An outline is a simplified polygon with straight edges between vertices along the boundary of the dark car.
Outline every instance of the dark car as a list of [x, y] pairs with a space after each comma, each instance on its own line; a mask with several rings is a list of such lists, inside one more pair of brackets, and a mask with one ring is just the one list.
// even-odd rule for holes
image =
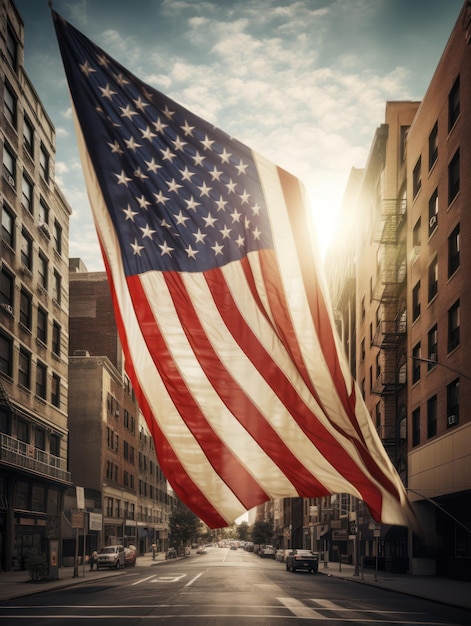
[[312, 573], [318, 573], [319, 554], [310, 550], [302, 549], [293, 549], [286, 557], [286, 568], [288, 571], [295, 572], [298, 570], [306, 570]]

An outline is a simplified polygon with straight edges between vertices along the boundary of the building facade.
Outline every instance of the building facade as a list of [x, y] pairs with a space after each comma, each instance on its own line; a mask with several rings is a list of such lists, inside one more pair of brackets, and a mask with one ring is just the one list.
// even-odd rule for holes
[[57, 565], [60, 555], [60, 521], [65, 490], [71, 483], [67, 460], [68, 450], [67, 402], [68, 398], [68, 236], [71, 210], [55, 182], [55, 130], [24, 70], [24, 26], [14, 4], [8, 0], [0, 0], [0, 53], [2, 58], [0, 89], [0, 140], [3, 162], [0, 184], [0, 199], [2, 212], [0, 290], [0, 568], [6, 570], [24, 568], [29, 555], [43, 555], [48, 559], [50, 568]]

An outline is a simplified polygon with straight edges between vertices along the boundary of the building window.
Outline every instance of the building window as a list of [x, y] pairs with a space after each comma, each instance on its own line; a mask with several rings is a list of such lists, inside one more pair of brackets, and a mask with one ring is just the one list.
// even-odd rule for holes
[[8, 23], [7, 29], [6, 50], [7, 54], [7, 58], [11, 66], [16, 72], [18, 63], [18, 41], [12, 27]]
[[438, 225], [438, 189], [435, 190], [431, 197], [429, 201], [429, 237], [434, 231]]
[[376, 378], [379, 378], [381, 375], [381, 352], [379, 352], [376, 354], [375, 363], [375, 374]]
[[38, 307], [37, 314], [37, 339], [46, 345], [47, 343], [47, 323], [48, 315], [47, 311], [40, 307]]
[[50, 454], [57, 457], [60, 457], [60, 438], [58, 435], [52, 434], [50, 436], [49, 442], [50, 450]]
[[46, 400], [47, 369], [46, 366], [42, 363], [38, 361], [36, 368], [36, 395], [41, 398]]
[[12, 377], [13, 369], [12, 370], [13, 348], [13, 341], [11, 337], [1, 332], [0, 333], [0, 372], [8, 377]]
[[447, 428], [455, 426], [459, 423], [459, 379], [455, 379], [453, 382], [447, 385]]
[[32, 330], [32, 296], [26, 290], [22, 289], [20, 293], [20, 322], [25, 329]]
[[59, 356], [61, 353], [61, 328], [58, 323], [54, 321], [53, 323], [52, 336], [52, 350], [55, 355]]
[[458, 300], [448, 311], [448, 353], [454, 349], [459, 345], [460, 341], [460, 301]]
[[6, 118], [15, 129], [17, 126], [17, 98], [15, 93], [13, 89], [9, 83], [5, 82], [4, 87], [4, 114]]
[[0, 433], [6, 434], [7, 435], [11, 435], [11, 422], [10, 411], [6, 410], [0, 408]]
[[448, 167], [448, 204], [451, 204], [457, 195], [460, 189], [460, 152], [458, 148]]
[[30, 499], [30, 488], [29, 482], [17, 480], [15, 487], [15, 508], [21, 510], [30, 510], [30, 505], [29, 507]]
[[[49, 222], [49, 208], [43, 198], [41, 198], [39, 204], [38, 223], [40, 227], [47, 226], [48, 226]], [[48, 228], [46, 232], [48, 233]]]
[[51, 404], [56, 407], [60, 408], [60, 402], [61, 380], [57, 374], [53, 374], [51, 381]]
[[449, 94], [448, 101], [448, 130], [450, 132], [459, 116], [460, 112], [460, 79], [459, 74]]
[[45, 451], [46, 436], [45, 431], [43, 428], [37, 428], [36, 426], [34, 436], [35, 434], [35, 447], [41, 450]]
[[460, 266], [460, 224], [458, 224], [452, 232], [448, 238], [448, 277], [451, 277]]
[[412, 412], [412, 446], [414, 447], [420, 444], [420, 406]]
[[33, 205], [33, 185], [27, 176], [23, 175], [22, 182], [22, 206], [27, 209], [30, 214], [33, 214], [34, 210]]
[[420, 358], [421, 352], [421, 346], [420, 342], [413, 347], [412, 352], [412, 380], [413, 384], [420, 380], [421, 372], [421, 362]]
[[23, 122], [23, 139], [24, 145], [27, 151], [31, 157], [34, 157], [34, 130], [33, 126], [27, 117], [25, 115]]
[[3, 147], [3, 173], [8, 182], [10, 186], [15, 187], [16, 181], [16, 163], [15, 158], [13, 153], [5, 143]]
[[12, 211], [4, 204], [2, 207], [2, 241], [6, 243], [10, 248], [14, 249], [15, 243], [15, 217]]
[[361, 361], [363, 362], [365, 359], [365, 341], [364, 337], [361, 341]]
[[32, 240], [30, 236], [25, 229], [22, 229], [21, 236], [21, 261], [22, 265], [31, 271], [32, 269], [32, 248], [33, 250]]
[[438, 360], [438, 337], [437, 324], [428, 332], [428, 358], [429, 362], [428, 365], [428, 369], [430, 370], [435, 367]]
[[27, 389], [31, 389], [31, 354], [23, 348], [20, 348], [19, 355], [19, 360], [18, 381], [20, 385]]
[[436, 295], [438, 291], [438, 257], [435, 257], [429, 266], [428, 275], [428, 301], [430, 302]]
[[412, 244], [414, 248], [417, 248], [421, 246], [421, 218], [419, 218], [413, 227]]
[[46, 182], [49, 181], [49, 155], [46, 149], [42, 143], [40, 149], [40, 172], [42, 177]]
[[42, 287], [47, 291], [48, 283], [48, 260], [44, 253], [40, 251], [38, 255], [38, 284]]
[[52, 295], [53, 300], [55, 300], [59, 305], [61, 302], [61, 277], [57, 270], [54, 270], [53, 276]]
[[438, 122], [436, 122], [429, 136], [429, 170], [432, 168], [438, 157]]
[[420, 315], [420, 280], [414, 287], [412, 293], [412, 318], [414, 322]]
[[435, 395], [427, 401], [427, 438], [429, 439], [437, 435], [437, 396]]
[[61, 255], [62, 251], [62, 229], [60, 225], [57, 221], [54, 221], [54, 237], [53, 235], [55, 249], [58, 254]]
[[366, 311], [365, 306], [365, 296], [363, 295], [361, 299], [361, 320], [363, 321], [365, 318]]
[[415, 198], [420, 190], [421, 188], [421, 158], [420, 156], [414, 168], [413, 173], [413, 197]]

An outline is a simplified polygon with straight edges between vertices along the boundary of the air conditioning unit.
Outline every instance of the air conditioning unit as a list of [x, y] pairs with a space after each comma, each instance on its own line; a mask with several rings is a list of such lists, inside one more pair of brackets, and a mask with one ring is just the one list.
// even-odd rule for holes
[[457, 416], [454, 414], [448, 416], [447, 421], [449, 426], [453, 425], [457, 423]]
[[429, 220], [429, 227], [430, 229], [434, 228], [437, 224], [437, 217], [436, 215], [432, 215]]
[[11, 305], [7, 303], [0, 303], [0, 307], [11, 315], [13, 315], [14, 311], [12, 305]]
[[39, 226], [40, 230], [49, 238], [50, 238], [50, 234], [49, 227], [47, 223], [40, 223]]
[[8, 178], [8, 182], [11, 187], [15, 188], [15, 180], [13, 176], [9, 175]]

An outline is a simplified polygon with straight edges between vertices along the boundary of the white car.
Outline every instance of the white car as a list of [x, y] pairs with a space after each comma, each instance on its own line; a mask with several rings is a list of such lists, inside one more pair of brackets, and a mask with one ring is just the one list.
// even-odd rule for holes
[[102, 568], [113, 568], [118, 569], [125, 566], [125, 551], [124, 546], [120, 545], [113, 545], [111, 546], [107, 546], [101, 549], [98, 553], [96, 565], [98, 570]]

